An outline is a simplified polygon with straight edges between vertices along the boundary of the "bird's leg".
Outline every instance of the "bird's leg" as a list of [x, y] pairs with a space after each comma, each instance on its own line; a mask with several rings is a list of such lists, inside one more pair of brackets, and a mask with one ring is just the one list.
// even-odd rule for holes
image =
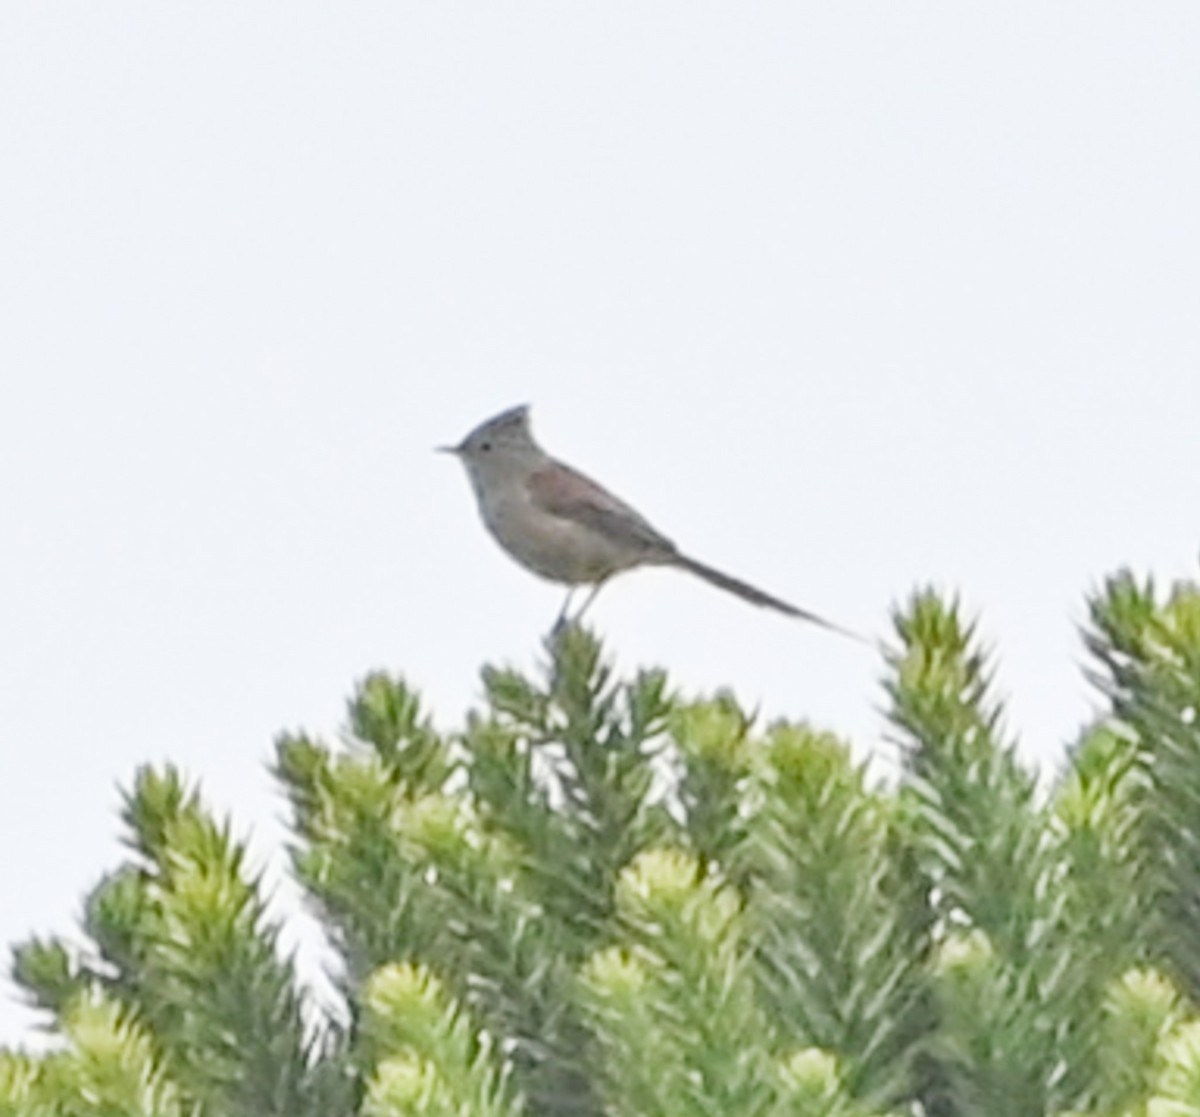
[[551, 635], [557, 637], [566, 626], [570, 605], [576, 589], [572, 586], [568, 591], [565, 599], [555, 622], [551, 630]]
[[603, 579], [593, 586], [581, 606], [572, 619], [571, 623], [577, 625], [580, 621], [584, 613], [592, 603], [604, 584]]

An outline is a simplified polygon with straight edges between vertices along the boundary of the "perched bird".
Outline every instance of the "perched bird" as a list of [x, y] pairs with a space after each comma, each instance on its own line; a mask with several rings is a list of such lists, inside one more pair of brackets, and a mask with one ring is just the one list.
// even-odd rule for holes
[[485, 525], [504, 550], [520, 564], [547, 579], [571, 587], [554, 628], [566, 622], [574, 588], [587, 585], [592, 589], [573, 619], [578, 621], [607, 580], [621, 571], [644, 565], [680, 567], [754, 604], [770, 608], [859, 640], [863, 638], [813, 613], [790, 604], [688, 556], [630, 506], [581, 473], [545, 453], [532, 436], [527, 405], [505, 411], [475, 428], [456, 446], [438, 448], [459, 458], [466, 468]]

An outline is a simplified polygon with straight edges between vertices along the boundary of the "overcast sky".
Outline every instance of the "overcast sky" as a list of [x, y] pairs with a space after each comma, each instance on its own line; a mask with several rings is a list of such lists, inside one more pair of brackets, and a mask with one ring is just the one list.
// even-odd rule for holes
[[[117, 793], [142, 761], [179, 763], [253, 840], [259, 862], [278, 856], [283, 808], [264, 770], [281, 728], [336, 733], [352, 682], [374, 667], [403, 671], [449, 729], [478, 697], [482, 662], [533, 666], [561, 595], [509, 562], [482, 531], [462, 469], [430, 451], [501, 408], [529, 401], [542, 443], [612, 487], [696, 556], [857, 629], [886, 634], [890, 607], [922, 582], [961, 591], [1001, 656], [999, 680], [1028, 760], [1051, 769], [1094, 706], [1080, 672], [1084, 593], [1123, 563], [1164, 580], [1196, 575], [1200, 493], [1200, 4], [1164, 3], [723, 3], [120, 3], [4, 1], [0, 23], [0, 945], [76, 927], [83, 895], [118, 858]], [[661, 663], [688, 693], [729, 685], [767, 716], [807, 717], [850, 736], [863, 753], [883, 751], [879, 661], [861, 647], [754, 608], [680, 573], [631, 574], [604, 590], [591, 615], [621, 667]], [[0, 1040], [21, 1039], [33, 1021], [7, 983], [0, 992]]]

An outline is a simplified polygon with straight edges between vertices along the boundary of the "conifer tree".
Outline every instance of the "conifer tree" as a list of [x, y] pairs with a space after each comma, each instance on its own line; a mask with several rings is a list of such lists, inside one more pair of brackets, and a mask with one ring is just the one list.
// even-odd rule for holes
[[322, 1010], [279, 947], [280, 928], [241, 842], [183, 775], [170, 767], [139, 771], [124, 801], [127, 856], [87, 897], [81, 949], [51, 937], [16, 946], [12, 971], [55, 1039], [46, 1054], [0, 1051], [0, 1117], [710, 1117], [1200, 1117], [1200, 588], [1180, 583], [1166, 595], [1122, 572], [1093, 596], [1085, 639], [1103, 708], [1048, 788], [1021, 762], [977, 635], [955, 602], [924, 590], [898, 612], [886, 673], [887, 710], [902, 760], [899, 777], [882, 784], [838, 737], [803, 723], [760, 723], [727, 694], [685, 701], [658, 670], [616, 679], [594, 634], [574, 627], [548, 642], [540, 678], [501, 668], [484, 671], [485, 703], [457, 734], [438, 731], [405, 680], [374, 673], [357, 686], [339, 746], [297, 733], [279, 737], [274, 771], [291, 810], [293, 874], [321, 919], [339, 974], [339, 1011]]

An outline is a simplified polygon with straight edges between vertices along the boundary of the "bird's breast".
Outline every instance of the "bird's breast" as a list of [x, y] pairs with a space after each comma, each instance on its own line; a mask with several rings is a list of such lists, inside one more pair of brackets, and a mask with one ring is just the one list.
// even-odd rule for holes
[[596, 583], [631, 565], [627, 549], [614, 546], [602, 536], [583, 525], [537, 508], [523, 491], [480, 501], [480, 510], [486, 526], [497, 541], [515, 560], [534, 572], [550, 580], [571, 585]]

